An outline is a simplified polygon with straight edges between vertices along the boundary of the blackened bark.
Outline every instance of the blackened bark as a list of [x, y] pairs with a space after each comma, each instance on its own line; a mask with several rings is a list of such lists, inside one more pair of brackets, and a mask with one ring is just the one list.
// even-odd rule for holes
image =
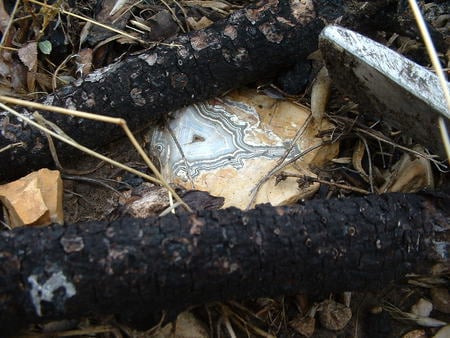
[[[357, 6], [351, 0], [333, 1], [316, 0], [294, 1], [264, 0], [235, 12], [229, 17], [203, 30], [181, 36], [173, 41], [174, 46], [159, 45], [138, 55], [131, 56], [122, 61], [99, 70], [72, 86], [63, 88], [43, 99], [46, 104], [117, 117], [125, 118], [132, 129], [140, 128], [149, 122], [163, 119], [168, 112], [189, 104], [219, 95], [230, 89], [259, 80], [271, 78], [302, 60], [317, 48], [318, 36], [325, 23], [341, 17], [340, 23], [357, 30], [365, 30], [369, 27], [385, 28], [386, 18], [394, 16], [397, 0], [379, 0]], [[16, 178], [34, 169], [50, 166], [52, 162], [44, 135], [5, 112], [0, 112], [0, 148], [21, 141], [26, 145], [0, 152], [0, 181]], [[122, 130], [116, 126], [52, 114], [43, 114], [45, 118], [54, 122], [69, 135], [85, 146], [97, 148], [123, 136]], [[57, 142], [60, 159], [76, 156], [78, 151]], [[20, 108], [28, 117], [31, 112]]]
[[262, 206], [247, 212], [231, 209], [183, 214], [142, 220], [126, 218], [109, 223], [101, 222], [23, 229], [0, 233], [0, 328], [3, 335], [28, 323], [99, 314], [115, 314], [122, 320], [138, 328], [150, 327], [163, 311], [167, 311], [169, 320], [188, 306], [218, 300], [239, 299], [305, 292], [316, 294], [381, 288], [389, 282], [403, 277], [406, 272], [418, 272], [431, 262], [448, 260], [450, 205], [450, 195], [406, 194], [388, 194], [341, 200], [314, 200], [299, 206], [274, 208]]
[[[161, 45], [94, 72], [72, 86], [64, 88], [45, 98], [46, 104], [64, 107], [126, 119], [132, 129], [141, 127], [150, 121], [161, 120], [167, 112], [191, 103], [216, 96], [240, 85], [271, 77], [301, 60], [317, 48], [318, 36], [325, 23], [316, 16], [312, 1], [298, 2], [267, 0], [235, 12], [225, 19], [206, 29], [181, 36], [173, 41], [174, 46]], [[51, 161], [44, 135], [5, 113], [0, 113], [0, 149], [9, 144], [22, 141], [27, 144], [23, 147], [17, 147], [0, 153], [0, 180], [20, 176], [26, 171], [48, 165]], [[45, 114], [45, 117], [53, 121], [69, 135], [84, 145], [91, 147], [102, 146], [124, 134], [119, 127], [60, 116]], [[73, 149], [60, 145], [60, 158], [73, 154]]]

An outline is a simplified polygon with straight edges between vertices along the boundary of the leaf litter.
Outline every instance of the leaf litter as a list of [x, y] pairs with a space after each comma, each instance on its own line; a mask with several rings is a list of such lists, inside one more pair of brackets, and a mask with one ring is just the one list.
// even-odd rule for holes
[[[124, 53], [134, 52], [165, 40], [179, 33], [204, 28], [250, 1], [119, 1], [104, 1], [98, 11], [96, 0], [77, 0], [74, 5], [65, 0], [56, 1], [52, 4], [30, 1], [16, 1], [14, 6], [0, 2], [0, 28], [2, 35], [0, 54], [0, 93], [31, 100], [85, 76], [95, 68], [105, 66]], [[376, 121], [361, 120], [358, 107], [333, 91], [327, 109], [319, 108], [335, 126], [329, 133], [329, 139], [339, 139], [341, 143], [339, 155], [325, 168], [314, 168], [316, 182], [320, 182], [321, 188], [315, 197], [325, 198], [348, 195], [354, 193], [397, 191], [411, 192], [445, 182], [447, 167], [422, 148], [415, 147], [402, 133]], [[186, 330], [193, 330], [199, 325], [198, 331], [190, 336], [204, 336], [205, 331], [211, 336], [262, 336], [269, 337], [297, 332], [313, 337], [324, 331], [310, 320], [315, 318], [314, 304], [302, 309], [298, 304], [298, 298], [281, 297], [277, 299], [263, 299], [238, 303], [212, 304], [194, 309], [180, 316], [199, 324], [187, 324]], [[86, 157], [67, 165], [81, 173], [78, 178], [65, 174], [65, 222], [113, 217], [129, 212], [123, 207], [139, 200], [139, 187], [144, 184], [142, 178], [109, 165], [99, 165], [98, 161]], [[375, 294], [354, 294], [351, 308], [343, 311], [353, 313], [352, 321], [340, 333], [361, 337], [364, 324], [359, 314], [364, 308], [384, 304], [385, 310], [420, 324], [446, 322], [409, 313], [406, 309], [428, 293], [423, 287], [412, 286], [407, 290], [399, 284]], [[183, 335], [183, 319], [170, 328], [169, 332], [155, 328], [146, 333], [139, 333], [104, 320], [100, 326], [94, 319], [84, 321], [64, 321], [34, 328], [29, 334], [33, 337], [37, 329], [43, 335], [117, 337], [137, 336], [146, 337], [154, 336]], [[378, 32], [379, 38], [406, 55], [419, 55], [424, 45], [408, 36]], [[146, 171], [146, 166], [136, 154], [129, 151], [125, 142], [119, 142], [101, 150], [116, 160], [136, 169]], [[423, 7], [429, 21], [443, 33], [449, 45], [447, 14], [434, 2], [428, 2]], [[306, 92], [289, 98], [307, 106], [311, 105], [309, 97], [317, 95], [306, 88]], [[86, 182], [85, 176], [94, 181], [106, 182], [122, 195]], [[409, 327], [398, 321], [390, 334], [397, 337]], [[311, 177], [297, 177], [299, 187], [306, 184]], [[164, 197], [157, 200], [163, 202], [160, 208], [169, 207], [170, 200]], [[449, 69], [450, 61], [448, 49], [446, 55], [440, 55]], [[300, 330], [297, 318], [306, 318], [305, 327]], [[438, 337], [441, 331], [427, 330], [424, 335], [431, 337], [434, 331]], [[139, 142], [146, 143], [146, 134], [139, 134]], [[442, 275], [444, 282], [448, 277], [448, 271]], [[433, 291], [431, 295], [435, 299], [438, 292]], [[281, 89], [277, 95], [285, 96]], [[431, 290], [443, 290], [441, 286]]]

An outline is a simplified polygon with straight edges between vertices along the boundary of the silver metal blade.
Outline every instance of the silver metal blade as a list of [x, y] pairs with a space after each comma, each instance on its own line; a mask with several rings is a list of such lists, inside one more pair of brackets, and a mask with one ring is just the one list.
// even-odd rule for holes
[[337, 26], [328, 26], [322, 31], [319, 42], [321, 51], [334, 85], [343, 93], [359, 103], [361, 112], [368, 112], [387, 122], [394, 127], [406, 133], [438, 155], [445, 156], [437, 121], [440, 115], [450, 120], [450, 113], [436, 75], [426, 69], [384, 46], [368, 38], [347, 29]]

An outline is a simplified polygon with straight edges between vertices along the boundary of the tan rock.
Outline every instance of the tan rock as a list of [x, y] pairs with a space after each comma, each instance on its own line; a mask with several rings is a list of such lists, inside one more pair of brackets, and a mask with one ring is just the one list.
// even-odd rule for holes
[[0, 199], [6, 211], [9, 220], [9, 224], [12, 228], [27, 225], [47, 225], [53, 223], [63, 224], [63, 186], [59, 171], [53, 171], [46, 169], [42, 169], [13, 182], [0, 186]]
[[411, 313], [412, 313], [418, 316], [425, 317], [429, 317], [431, 312], [433, 309], [433, 304], [429, 301], [423, 298], [420, 298], [417, 303], [413, 304], [411, 308]]
[[326, 328], [333, 331], [338, 331], [343, 329], [347, 325], [350, 320], [352, 316], [351, 309], [342, 304], [336, 302], [332, 300], [327, 300], [321, 303], [321, 308], [319, 313], [319, 317], [321, 325]]

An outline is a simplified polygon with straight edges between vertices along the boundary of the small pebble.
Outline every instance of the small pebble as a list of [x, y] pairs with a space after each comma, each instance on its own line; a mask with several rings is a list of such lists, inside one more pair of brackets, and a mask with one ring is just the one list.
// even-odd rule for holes
[[351, 309], [342, 304], [336, 302], [331, 300], [328, 300], [321, 303], [322, 307], [319, 314], [320, 324], [321, 322], [322, 326], [330, 330], [337, 331], [341, 330], [347, 325], [350, 320], [352, 316]]

